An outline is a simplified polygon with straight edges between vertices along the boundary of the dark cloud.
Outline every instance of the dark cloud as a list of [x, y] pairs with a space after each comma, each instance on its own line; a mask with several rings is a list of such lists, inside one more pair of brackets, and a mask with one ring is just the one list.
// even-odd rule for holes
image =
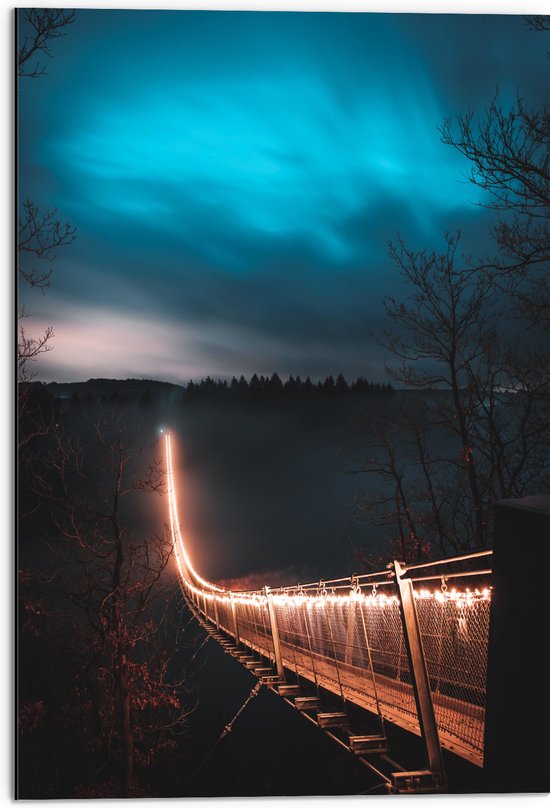
[[465, 232], [465, 249], [473, 253], [490, 250], [488, 214], [477, 205], [484, 198], [462, 178], [468, 167], [459, 155], [441, 143], [436, 129], [446, 116], [486, 104], [498, 84], [503, 98], [513, 98], [519, 85], [534, 99], [541, 93], [544, 44], [519, 18], [479, 16], [201, 12], [94, 11], [79, 11], [68, 36], [55, 42], [48, 78], [23, 82], [20, 95], [20, 191], [46, 207], [55, 207], [78, 227], [78, 241], [57, 256], [53, 287], [45, 297], [27, 299], [38, 324], [53, 322], [58, 333], [55, 349], [40, 366], [43, 378], [121, 375], [137, 369], [146, 376], [163, 374], [176, 381], [204, 373], [293, 372], [315, 376], [331, 372], [366, 373], [382, 378], [383, 356], [370, 334], [383, 325], [383, 294], [399, 289], [399, 277], [388, 259], [387, 242], [399, 232], [417, 248], [440, 244], [444, 230], [460, 228]]

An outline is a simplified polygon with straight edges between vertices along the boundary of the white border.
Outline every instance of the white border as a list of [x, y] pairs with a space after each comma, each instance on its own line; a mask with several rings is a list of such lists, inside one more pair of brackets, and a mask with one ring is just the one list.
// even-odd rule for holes
[[[515, 0], [402, 0], [342, 0], [338, 3], [332, 0], [251, 0], [183, 3], [166, 1], [158, 5], [142, 0], [121, 0], [109, 3], [89, 3], [29, 2], [22, 1], [18, 8], [67, 6], [83, 9], [130, 9], [298, 11], [379, 12], [400, 13], [550, 14], [550, 3], [546, 0], [531, 0], [519, 3]], [[4, 572], [1, 603], [3, 637], [13, 639], [13, 578], [14, 574], [13, 539], [13, 366], [14, 349], [13, 336], [14, 307], [12, 278], [13, 256], [13, 184], [4, 180], [0, 200], [0, 239], [3, 246], [3, 268], [0, 292], [3, 308], [0, 361], [5, 376], [0, 403], [2, 429], [0, 435], [0, 507], [3, 515], [2, 558]], [[3, 111], [0, 139], [4, 178], [13, 177], [13, 32], [14, 6], [0, 0], [2, 79], [0, 86]], [[0, 673], [0, 806], [13, 803], [13, 715], [12, 646], [10, 642]], [[550, 804], [550, 795], [500, 795], [474, 796], [455, 794], [442, 797], [413, 796], [411, 806], [432, 806], [465, 801], [467, 806], [485, 806], [489, 808], [523, 804], [539, 806]], [[232, 799], [232, 803], [251, 808], [265, 808], [266, 804], [279, 804], [287, 808], [321, 802], [324, 806], [343, 808], [367, 799], [380, 803], [385, 797], [362, 797]], [[50, 803], [83, 808], [81, 800], [52, 801]], [[185, 798], [183, 808], [205, 805], [205, 801]], [[134, 805], [165, 804], [167, 800], [140, 800]], [[114, 801], [87, 801], [85, 803], [103, 805]]]

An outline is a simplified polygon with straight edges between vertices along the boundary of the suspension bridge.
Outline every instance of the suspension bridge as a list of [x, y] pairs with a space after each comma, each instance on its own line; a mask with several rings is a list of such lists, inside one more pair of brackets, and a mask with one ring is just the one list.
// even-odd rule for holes
[[[487, 676], [492, 594], [492, 550], [488, 550], [436, 561], [408, 565], [395, 561], [382, 571], [292, 586], [233, 592], [203, 579], [191, 563], [181, 529], [173, 455], [173, 437], [167, 432], [165, 442], [170, 527], [181, 588], [188, 605], [198, 621], [223, 649], [254, 674], [257, 680], [251, 696], [262, 686], [270, 688], [357, 758], [383, 782], [390, 793], [427, 793], [447, 790], [443, 750], [483, 769], [485, 759]], [[410, 771], [392, 758], [387, 730], [390, 723], [421, 739], [425, 751], [426, 768]], [[368, 716], [369, 733], [361, 730], [361, 714]]]

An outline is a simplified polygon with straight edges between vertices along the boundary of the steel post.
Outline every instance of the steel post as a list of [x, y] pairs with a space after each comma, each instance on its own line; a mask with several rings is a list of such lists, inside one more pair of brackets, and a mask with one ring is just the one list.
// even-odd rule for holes
[[231, 608], [234, 627], [234, 634], [236, 642], [239, 643], [240, 641], [237, 616], [236, 607], [232, 592], [230, 598]]
[[271, 594], [269, 592], [269, 587], [265, 586], [265, 590], [267, 601], [269, 618], [276, 665], [277, 674], [280, 678], [284, 676], [284, 671], [281, 654], [280, 644], [280, 640], [277, 621]]
[[399, 595], [400, 607], [403, 629], [421, 732], [425, 744], [429, 768], [433, 775], [443, 780], [445, 779], [442, 755], [425, 658], [415, 602], [412, 580], [403, 578], [406, 571], [398, 561], [394, 561], [395, 578]]

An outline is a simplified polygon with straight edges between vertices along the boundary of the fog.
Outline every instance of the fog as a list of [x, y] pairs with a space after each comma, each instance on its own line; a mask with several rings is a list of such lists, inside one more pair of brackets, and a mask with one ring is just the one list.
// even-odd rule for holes
[[[181, 390], [156, 391], [148, 407], [135, 402], [87, 403], [79, 384], [80, 401], [76, 407], [68, 397], [58, 398], [59, 420], [67, 431], [74, 431], [85, 448], [88, 478], [100, 483], [101, 469], [94, 446], [96, 422], [114, 420], [123, 424], [133, 454], [127, 477], [142, 477], [152, 459], [163, 461], [164, 445], [162, 429], [172, 432], [181, 527], [193, 562], [200, 574], [213, 581], [236, 579], [243, 588], [265, 584], [276, 585], [348, 575], [357, 570], [357, 553], [388, 543], [388, 531], [359, 524], [353, 516], [354, 500], [378, 483], [372, 476], [351, 473], [353, 460], [365, 439], [361, 421], [393, 405], [394, 396], [339, 398], [327, 401], [265, 402], [243, 405], [236, 402], [205, 401], [182, 404]], [[159, 494], [136, 492], [124, 498], [122, 515], [127, 528], [142, 535], [161, 530], [168, 519], [167, 499]], [[28, 538], [44, 531], [44, 522], [32, 517], [22, 522], [22, 534]]]

